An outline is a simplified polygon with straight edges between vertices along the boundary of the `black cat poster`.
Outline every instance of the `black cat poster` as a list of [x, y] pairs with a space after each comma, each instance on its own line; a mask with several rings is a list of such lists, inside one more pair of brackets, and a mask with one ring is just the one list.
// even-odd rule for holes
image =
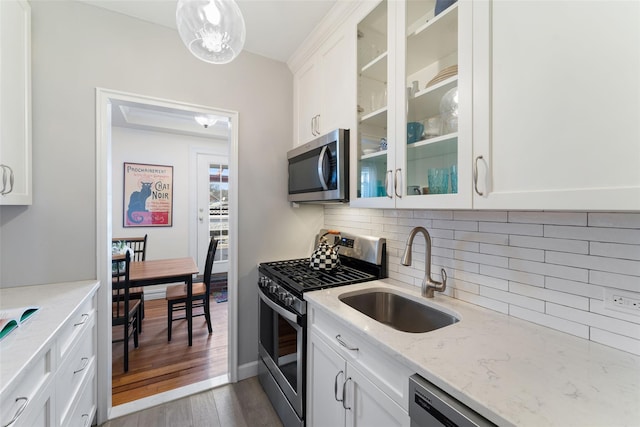
[[124, 162], [124, 176], [123, 227], [151, 227], [172, 226], [173, 188], [173, 166], [169, 166], [133, 163]]

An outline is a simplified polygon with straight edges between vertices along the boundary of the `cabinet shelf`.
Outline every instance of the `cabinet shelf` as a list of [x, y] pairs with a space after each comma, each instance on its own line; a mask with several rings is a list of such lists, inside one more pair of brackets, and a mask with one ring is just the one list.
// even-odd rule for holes
[[458, 78], [456, 75], [449, 78], [416, 93], [414, 97], [409, 100], [409, 109], [412, 113], [411, 121], [415, 121], [420, 120], [438, 115], [440, 112], [440, 102], [445, 93], [451, 89], [457, 87]]
[[454, 4], [435, 18], [427, 22], [418, 28], [412, 33], [407, 36], [407, 64], [406, 75], [410, 75], [432, 64], [457, 52], [458, 48], [458, 5]]
[[365, 77], [382, 82], [386, 82], [387, 71], [388, 53], [385, 51], [377, 57], [362, 67], [360, 73], [362, 77]]
[[382, 150], [372, 153], [368, 154], [364, 154], [361, 156], [361, 160], [375, 160], [379, 158], [382, 159], [386, 158], [387, 152], [387, 150]]
[[387, 108], [386, 106], [382, 108], [362, 116], [360, 119], [360, 123], [364, 123], [378, 127], [386, 127], [387, 121]]

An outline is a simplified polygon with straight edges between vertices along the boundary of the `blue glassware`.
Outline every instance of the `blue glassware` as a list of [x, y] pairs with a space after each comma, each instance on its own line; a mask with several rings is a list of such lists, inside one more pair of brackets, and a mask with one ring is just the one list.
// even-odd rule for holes
[[451, 192], [453, 193], [457, 193], [458, 191], [458, 182], [457, 169], [457, 165], [453, 165], [450, 169], [451, 179]]

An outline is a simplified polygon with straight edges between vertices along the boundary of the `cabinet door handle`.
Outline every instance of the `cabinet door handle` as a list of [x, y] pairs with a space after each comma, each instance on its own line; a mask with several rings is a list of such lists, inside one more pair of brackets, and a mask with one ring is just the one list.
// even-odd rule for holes
[[316, 116], [313, 116], [311, 120], [311, 132], [314, 137], [315, 135], [315, 124]]
[[320, 114], [317, 115], [316, 124], [316, 135], [320, 135]]
[[89, 427], [90, 423], [89, 414], [82, 414], [81, 418], [85, 418], [84, 427]]
[[352, 347], [349, 345], [342, 339], [340, 334], [338, 334], [337, 336], [336, 334], [336, 339], [340, 345], [341, 345], [347, 349], [353, 351], [359, 351], [359, 348], [357, 347]]
[[334, 380], [334, 397], [337, 402], [342, 402], [344, 398], [344, 396], [343, 395], [343, 399], [339, 399], [338, 396], [338, 385], [337, 381], [339, 376], [344, 373], [342, 370], [338, 372]]
[[[0, 165], [2, 169], [2, 190], [0, 190], [0, 195], [10, 194], [13, 190], [14, 184], [14, 175], [13, 171], [11, 167], [7, 165]], [[9, 174], [9, 183], [10, 187], [7, 191], [7, 171]]]
[[342, 399], [342, 405], [345, 410], [351, 410], [351, 407], [347, 407], [346, 404], [346, 395], [347, 383], [352, 380], [350, 376], [349, 378], [347, 378], [343, 384]]
[[25, 397], [19, 397], [14, 401], [17, 402], [21, 400], [24, 401], [20, 407], [18, 409], [13, 417], [8, 423], [3, 425], [3, 427], [8, 427], [15, 423], [24, 411], [29, 401], [29, 398]]
[[79, 326], [85, 324], [86, 320], [88, 319], [89, 315], [85, 313], [86, 314], [82, 314], [80, 322], [76, 323], [73, 325], [74, 327]]
[[479, 191], [478, 186], [478, 161], [484, 158], [480, 155], [476, 157], [475, 161], [473, 174], [474, 176], [474, 186], [475, 192], [479, 195], [483, 197], [484, 193]]
[[81, 367], [77, 370], [74, 370], [73, 373], [74, 375], [82, 371], [87, 367], [89, 362], [89, 358], [84, 357], [81, 359], [82, 363]]
[[[402, 184], [401, 179], [398, 178], [399, 176], [398, 174], [400, 173], [400, 178], [402, 177], [400, 168], [399, 168], [395, 170], [394, 185], [394, 190], [395, 194], [398, 198], [402, 198]], [[398, 183], [400, 180], [400, 185], [401, 191], [399, 195], [398, 191]]]

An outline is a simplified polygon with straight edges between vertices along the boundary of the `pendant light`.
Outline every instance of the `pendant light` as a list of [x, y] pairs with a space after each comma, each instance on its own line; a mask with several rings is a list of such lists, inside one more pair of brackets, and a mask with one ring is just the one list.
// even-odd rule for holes
[[241, 12], [234, 0], [178, 0], [176, 12], [176, 22], [181, 39], [192, 54], [203, 61], [215, 64], [225, 64], [235, 59], [244, 46], [246, 33], [244, 20]]

